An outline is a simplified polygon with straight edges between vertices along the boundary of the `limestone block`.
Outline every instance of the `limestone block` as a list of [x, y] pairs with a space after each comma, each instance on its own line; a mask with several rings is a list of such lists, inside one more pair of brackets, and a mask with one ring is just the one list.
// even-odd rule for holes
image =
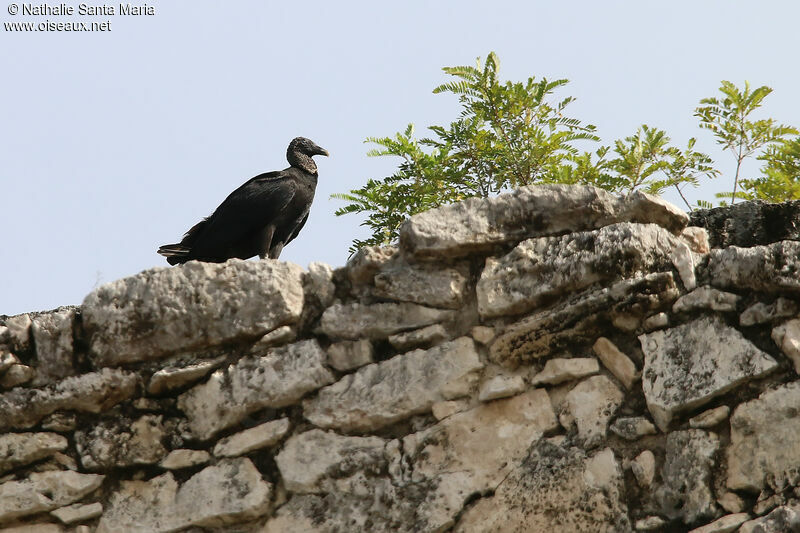
[[162, 422], [163, 415], [145, 415], [134, 421], [124, 418], [100, 422], [86, 431], [77, 431], [75, 435], [76, 447], [84, 468], [91, 471], [104, 471], [112, 468], [146, 464], [156, 464], [168, 453], [161, 442], [166, 435]]
[[749, 248], [740, 248], [733, 246], [722, 249], [715, 249], [710, 252], [707, 270], [708, 279], [713, 286], [724, 289], [748, 290], [783, 295], [800, 294], [800, 241], [780, 241], [771, 244]]
[[705, 228], [694, 226], [687, 226], [681, 233], [680, 237], [689, 247], [692, 251], [698, 254], [707, 254], [710, 250], [709, 237], [708, 232]]
[[370, 471], [379, 472], [387, 464], [384, 456], [385, 440], [377, 437], [361, 437], [341, 436], [333, 432], [314, 429], [290, 438], [275, 459], [287, 490], [300, 493], [320, 492], [324, 489], [319, 483], [329, 477], [346, 477], [356, 471]]
[[532, 385], [546, 384], [551, 385], [556, 385], [564, 382], [584, 378], [599, 373], [599, 365], [597, 359], [593, 358], [555, 358], [547, 360], [541, 372], [537, 373], [531, 380]]
[[670, 258], [680, 277], [686, 290], [691, 291], [695, 289], [697, 285], [694, 258], [692, 252], [685, 242], [678, 242], [671, 251]]
[[524, 391], [526, 387], [525, 381], [522, 376], [516, 375], [509, 376], [503, 375], [498, 375], [485, 381], [480, 385], [478, 399], [484, 402], [515, 395]]
[[27, 383], [32, 380], [35, 375], [35, 370], [30, 366], [19, 364], [15, 364], [0, 376], [0, 388], [5, 389], [11, 389], [19, 385]]
[[158, 395], [179, 388], [194, 382], [200, 380], [225, 361], [225, 356], [208, 361], [204, 361], [180, 367], [167, 367], [155, 372], [152, 376], [148, 385], [148, 394]]
[[559, 418], [562, 425], [568, 429], [575, 427], [577, 431], [577, 438], [586, 448], [595, 446], [604, 440], [609, 421], [614, 415], [624, 398], [624, 393], [617, 388], [611, 380], [601, 374], [586, 379], [578, 384], [566, 395]]
[[631, 359], [617, 348], [615, 344], [605, 337], [599, 337], [593, 346], [593, 350], [605, 367], [629, 390], [633, 387], [634, 382], [640, 377], [635, 365]]
[[645, 417], [621, 417], [616, 419], [610, 427], [611, 431], [622, 438], [631, 441], [637, 440], [644, 436], [657, 434], [655, 426]]
[[771, 337], [775, 343], [788, 358], [793, 362], [796, 373], [800, 373], [800, 318], [796, 318], [781, 324], [773, 329]]
[[6, 319], [5, 324], [10, 341], [13, 348], [22, 352], [27, 351], [30, 346], [32, 321], [29, 314], [25, 314], [17, 315]]
[[615, 197], [603, 190], [588, 186], [549, 185], [523, 187], [490, 199], [474, 198], [416, 214], [402, 225], [400, 231], [400, 246], [418, 258], [450, 258], [488, 251], [501, 244], [521, 241], [525, 238], [592, 230], [618, 222], [656, 223], [678, 234], [688, 222], [688, 216], [677, 208], [655, 197], [639, 192], [620, 198]]
[[113, 366], [125, 363], [162, 358], [172, 353], [216, 345], [238, 339], [251, 338], [299, 320], [303, 307], [303, 271], [299, 266], [274, 260], [250, 261], [232, 259], [224, 263], [213, 263], [194, 261], [172, 268], [156, 268], [101, 286], [86, 297], [81, 308], [92, 360], [99, 366]]
[[741, 404], [735, 408], [730, 419], [731, 435], [731, 443], [727, 452], [728, 473], [727, 486], [733, 490], [761, 491], [765, 486], [767, 477], [782, 479], [785, 473], [797, 468], [800, 463], [800, 441], [796, 438], [800, 430], [800, 417], [796, 416], [800, 408], [800, 382], [796, 381], [762, 393], [758, 398]]
[[436, 268], [428, 265], [411, 264], [401, 261], [395, 261], [384, 266], [374, 277], [374, 294], [379, 297], [400, 301], [404, 301], [437, 308], [460, 309], [468, 289], [468, 280], [465, 269], [460, 269], [445, 267]]
[[777, 508], [765, 516], [753, 519], [742, 524], [737, 533], [775, 533], [794, 532], [800, 530], [800, 514], [796, 507], [782, 506]]
[[412, 348], [426, 348], [440, 343], [450, 337], [447, 331], [441, 324], [436, 324], [419, 329], [403, 332], [392, 335], [388, 338], [390, 344], [396, 349], [400, 351], [405, 351]]
[[206, 382], [196, 386], [179, 396], [178, 407], [187, 415], [192, 433], [199, 439], [206, 440], [222, 430], [236, 424], [249, 414], [267, 407], [277, 408], [292, 404], [308, 393], [334, 381], [334, 375], [324, 366], [326, 355], [315, 340], [306, 340], [289, 345], [272, 349], [267, 355], [260, 357], [247, 356], [241, 359], [235, 364], [215, 371]]
[[181, 449], [177, 449], [172, 451], [158, 464], [163, 468], [169, 470], [178, 470], [208, 463], [211, 457], [209, 453], [203, 450]]
[[54, 382], [74, 374], [73, 361], [73, 332], [76, 313], [74, 308], [63, 308], [55, 311], [38, 315], [32, 320], [31, 330], [36, 350], [36, 364], [37, 372], [33, 385], [41, 385]]
[[282, 419], [271, 421], [245, 430], [220, 440], [214, 447], [214, 455], [218, 457], [233, 457], [245, 454], [255, 450], [275, 445], [287, 434], [290, 428], [290, 423], [288, 418], [282, 418]]
[[736, 311], [737, 302], [741, 299], [738, 295], [722, 291], [706, 285], [698, 288], [687, 294], [680, 297], [673, 305], [672, 309], [674, 313], [685, 312], [689, 312], [702, 309], [707, 309], [722, 312], [729, 312]]
[[643, 388], [649, 411], [658, 427], [666, 432], [673, 417], [680, 413], [696, 408], [746, 382], [766, 375], [777, 367], [777, 362], [715, 316], [704, 316], [693, 321], [667, 330], [660, 330], [639, 336], [644, 355]]
[[53, 433], [8, 433], [0, 435], [0, 475], [19, 466], [29, 464], [52, 455], [67, 448], [68, 443], [66, 437]]
[[411, 303], [380, 303], [369, 305], [357, 303], [348, 304], [334, 304], [323, 313], [320, 325], [322, 333], [334, 339], [368, 339], [379, 340], [400, 332], [419, 328], [445, 321], [453, 317], [454, 311], [431, 308]]
[[269, 509], [272, 486], [262, 479], [261, 475], [249, 459], [241, 458], [221, 462], [216, 465], [207, 467], [190, 478], [179, 487], [170, 471], [148, 481], [123, 481], [119, 490], [112, 494], [95, 533], [119, 533], [147, 531], [154, 533], [175, 532], [191, 526], [218, 527], [251, 520], [265, 515]]
[[746, 522], [750, 519], [750, 515], [746, 513], [737, 513], [724, 516], [704, 526], [693, 529], [688, 533], [729, 533], [738, 530], [739, 526]]
[[354, 373], [345, 376], [336, 383], [320, 390], [317, 396], [303, 402], [304, 416], [315, 425], [324, 428], [336, 428], [346, 431], [361, 431], [374, 430], [413, 415], [429, 411], [434, 402], [453, 398], [450, 393], [454, 386], [483, 367], [471, 338], [463, 337], [427, 350], [417, 350], [403, 354], [382, 362], [365, 366]]
[[675, 431], [667, 435], [665, 460], [662, 471], [663, 485], [657, 496], [666, 515], [671, 518], [679, 518], [686, 524], [695, 523], [701, 520], [713, 518], [717, 509], [712, 489], [712, 471], [715, 467], [715, 456], [719, 448], [719, 439], [716, 434], [696, 429]]
[[335, 369], [341, 371], [348, 371], [374, 362], [372, 343], [366, 339], [355, 341], [343, 341], [336, 343], [330, 345], [327, 351], [328, 357], [328, 364]]
[[622, 472], [611, 450], [607, 448], [590, 455], [577, 447], [561, 448], [543, 440], [534, 446], [530, 457], [501, 483], [492, 497], [480, 499], [463, 514], [455, 529], [455, 533], [468, 533], [476, 531], [545, 531], [555, 533], [573, 533], [577, 531], [589, 531], [601, 533], [618, 533], [632, 530], [625, 502]]
[[388, 262], [397, 254], [398, 250], [396, 246], [367, 246], [358, 250], [348, 261], [345, 267], [348, 277], [352, 284], [356, 285], [363, 284], [371, 284], [375, 275], [382, 266]]
[[0, 525], [11, 519], [49, 511], [72, 503], [79, 500], [99, 487], [104, 479], [103, 475], [85, 474], [69, 471], [49, 471], [38, 473], [31, 473], [26, 480], [18, 481], [11, 481], [0, 484]]
[[478, 309], [483, 318], [520, 314], [599, 283], [607, 283], [634, 276], [638, 273], [666, 270], [670, 264], [670, 252], [679, 243], [668, 231], [656, 225], [618, 223], [594, 231], [575, 233], [554, 237], [543, 237], [524, 241], [506, 255], [497, 259], [489, 258], [477, 284]]
[[797, 240], [800, 236], [800, 202], [794, 201], [779, 203], [770, 203], [762, 201], [747, 201], [724, 207], [709, 209], [697, 209], [691, 212], [690, 217], [692, 226], [701, 226], [707, 230], [709, 239], [713, 248], [736, 246], [741, 247], [751, 247], [783, 240]]
[[46, 416], [58, 410], [71, 410], [95, 413], [101, 412], [132, 396], [135, 390], [136, 380], [135, 374], [115, 369], [103, 369], [102, 371], [70, 377], [41, 389], [16, 388], [0, 395], [0, 431], [16, 428], [27, 428], [33, 426]]
[[655, 475], [655, 457], [651, 450], [643, 450], [631, 463], [631, 470], [637, 482], [642, 489], [647, 489], [652, 485]]
[[796, 316], [800, 311], [796, 302], [779, 296], [773, 303], [756, 302], [742, 312], [739, 322], [741, 326], [749, 326], [766, 323], [778, 319]]
[[606, 288], [584, 291], [549, 309], [534, 313], [506, 327], [490, 346], [490, 357], [492, 361], [511, 367], [539, 358], [583, 342], [589, 343], [602, 334], [608, 321], [620, 313], [642, 316], [647, 316], [669, 304], [679, 295], [671, 273], [655, 273], [636, 279], [619, 281]]
[[710, 428], [715, 426], [727, 419], [730, 413], [730, 408], [724, 405], [703, 412], [689, 420], [690, 427], [695, 428]]
[[56, 517], [64, 524], [70, 524], [90, 520], [101, 515], [103, 511], [102, 503], [96, 502], [89, 504], [75, 504], [54, 510], [50, 514]]

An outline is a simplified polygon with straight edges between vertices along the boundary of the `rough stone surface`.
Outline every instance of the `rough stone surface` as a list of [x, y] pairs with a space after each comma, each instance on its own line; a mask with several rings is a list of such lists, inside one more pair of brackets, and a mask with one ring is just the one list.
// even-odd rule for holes
[[618, 533], [632, 531], [623, 494], [622, 473], [612, 451], [607, 448], [589, 456], [579, 448], [561, 448], [541, 440], [533, 448], [530, 456], [500, 484], [493, 497], [481, 499], [464, 513], [455, 530], [459, 533], [470, 533], [476, 531], [516, 532], [531, 531], [545, 531], [559, 533], [572, 533], [579, 531]]
[[368, 246], [360, 249], [349, 259], [345, 268], [350, 282], [355, 285], [371, 283], [375, 275], [383, 265], [390, 261], [398, 252], [397, 246]]
[[211, 455], [204, 450], [177, 449], [172, 451], [158, 464], [163, 468], [169, 470], [178, 470], [204, 464], [210, 461]]
[[765, 487], [768, 477], [774, 480], [782, 478], [800, 463], [800, 441], [796, 438], [800, 431], [800, 417], [796, 416], [800, 408], [800, 382], [793, 382], [761, 394], [757, 399], [741, 404], [735, 408], [730, 420], [731, 434], [731, 443], [727, 453], [728, 476], [727, 485], [730, 489], [739, 490], [759, 491]]
[[792, 317], [800, 313], [800, 309], [796, 301], [779, 297], [769, 304], [762, 302], [757, 302], [744, 310], [740, 316], [740, 325], [746, 327], [770, 322], [777, 319]]
[[673, 206], [654, 197], [638, 192], [623, 198], [616, 198], [603, 190], [587, 186], [541, 185], [525, 187], [490, 199], [472, 199], [417, 214], [404, 223], [400, 231], [401, 248], [419, 258], [450, 258], [488, 251], [501, 244], [520, 241], [525, 238], [596, 229], [621, 221], [645, 223], [657, 223], [678, 234], [688, 222], [688, 216]]
[[649, 488], [653, 483], [655, 476], [655, 467], [656, 463], [654, 454], [649, 450], [643, 450], [635, 459], [631, 461], [631, 470], [639, 486], [645, 489]]
[[148, 387], [148, 392], [154, 395], [158, 395], [168, 391], [180, 388], [197, 381], [200, 380], [225, 361], [225, 357], [220, 357], [213, 360], [200, 362], [182, 367], [170, 367], [164, 368], [154, 373], [150, 380]]
[[102, 366], [111, 366], [148, 359], [157, 359], [175, 352], [261, 335], [277, 327], [295, 322], [300, 318], [303, 306], [303, 271], [298, 265], [271, 260], [247, 261], [233, 259], [221, 264], [192, 261], [174, 268], [156, 268], [102, 286], [87, 296], [81, 307], [84, 326], [89, 338], [89, 346], [95, 363]]
[[333, 432], [314, 429], [290, 438], [275, 459], [287, 490], [300, 493], [322, 492], [324, 488], [320, 485], [321, 481], [331, 477], [345, 477], [354, 472], [357, 468], [377, 473], [384, 469], [387, 461], [384, 456], [385, 440], [377, 437], [355, 437], [338, 435]]
[[634, 382], [640, 377], [635, 365], [630, 358], [617, 348], [615, 344], [605, 337], [599, 337], [593, 346], [593, 351], [608, 370], [629, 390], [633, 387]]
[[598, 283], [606, 283], [634, 276], [638, 273], [665, 270], [670, 262], [670, 254], [677, 241], [669, 232], [656, 225], [620, 223], [589, 232], [573, 233], [558, 237], [543, 237], [524, 241], [506, 255], [496, 260], [489, 258], [477, 285], [478, 310], [483, 318], [523, 313], [544, 305], [563, 295], [579, 291]]
[[432, 407], [432, 415], [438, 420], [442, 420], [459, 412], [463, 412], [469, 408], [469, 404], [467, 400], [450, 400], [433, 403]]
[[278, 442], [286, 435], [290, 428], [290, 421], [286, 418], [268, 422], [235, 434], [220, 440], [214, 447], [214, 455], [218, 457], [233, 457], [245, 454], [255, 450], [267, 447], [272, 446]]
[[669, 324], [669, 317], [666, 313], [662, 312], [651, 316], [645, 319], [642, 326], [645, 331], [651, 331], [657, 329], [661, 329], [667, 327]]
[[334, 381], [334, 376], [324, 365], [326, 355], [315, 340], [306, 340], [272, 350], [268, 355], [261, 357], [245, 357], [235, 364], [214, 372], [207, 382], [196, 386], [178, 397], [178, 407], [186, 413], [193, 435], [202, 440], [208, 439], [221, 430], [235, 424], [251, 413], [267, 407], [281, 407], [295, 402], [309, 392]]
[[624, 394], [604, 375], [589, 377], [574, 387], [566, 396], [559, 419], [562, 425], [568, 429], [577, 428], [577, 439], [587, 447], [592, 447], [600, 443], [605, 437], [608, 423], [624, 399]]
[[638, 531], [656, 531], [664, 527], [667, 523], [667, 521], [660, 517], [656, 516], [649, 516], [645, 518], [639, 519], [635, 522], [635, 529]]
[[680, 297], [673, 305], [672, 311], [676, 313], [685, 312], [689, 312], [702, 309], [707, 309], [722, 312], [729, 312], [736, 311], [737, 302], [741, 299], [738, 295], [722, 291], [709, 286], [704, 286], [698, 288], [687, 294]]
[[72, 503], [79, 500], [99, 487], [104, 479], [103, 475], [83, 474], [70, 471], [50, 471], [38, 473], [33, 473], [24, 481], [12, 481], [0, 484], [0, 524], [11, 519], [49, 511]]
[[320, 325], [322, 332], [332, 338], [339, 339], [384, 339], [391, 335], [404, 331], [416, 329], [447, 320], [453, 317], [453, 311], [431, 308], [411, 303], [382, 303], [367, 305], [356, 303], [350, 304], [335, 304], [327, 309], [323, 314]]
[[711, 248], [709, 241], [709, 236], [708, 231], [704, 228], [693, 226], [687, 226], [681, 233], [680, 237], [689, 247], [692, 251], [698, 254], [707, 254]]
[[162, 415], [144, 415], [136, 420], [120, 419], [100, 423], [87, 431], [77, 431], [75, 435], [76, 445], [83, 467], [90, 471], [100, 471], [112, 468], [158, 463], [167, 453], [162, 443], [165, 433], [162, 423]]
[[777, 204], [768, 203], [761, 201], [749, 201], [735, 204], [731, 206], [699, 210], [694, 210], [690, 215], [690, 226], [699, 226], [707, 229], [711, 247], [718, 248], [731, 246], [748, 247], [768, 244], [783, 240], [800, 240], [800, 201], [794, 201]]
[[479, 344], [487, 345], [494, 339], [495, 335], [494, 328], [489, 327], [485, 326], [476, 326], [471, 329], [470, 334], [475, 341], [481, 343]]
[[789, 532], [794, 533], [800, 530], [800, 514], [796, 507], [782, 506], [772, 511], [766, 516], [757, 518], [746, 522], [739, 528], [738, 533], [780, 533]]
[[679, 295], [671, 273], [649, 274], [641, 279], [623, 280], [615, 283], [609, 287], [597, 290], [589, 290], [574, 296], [548, 310], [537, 312], [507, 327], [495, 340], [490, 347], [490, 358], [495, 362], [509, 366], [513, 366], [548, 355], [557, 350], [582, 342], [592, 342], [602, 329], [601, 324], [606, 323], [617, 313], [629, 313], [647, 316], [670, 304]]
[[12, 366], [4, 373], [0, 377], [0, 386], [4, 389], [11, 389], [19, 385], [24, 384], [32, 380], [35, 374], [35, 370], [30, 366], [19, 364], [17, 364]]
[[412, 348], [426, 348], [440, 343], [450, 337], [446, 329], [439, 323], [419, 329], [388, 336], [389, 343], [396, 349], [400, 351], [405, 351]]
[[715, 434], [696, 429], [671, 432], [667, 437], [664, 463], [662, 473], [664, 484], [659, 496], [664, 514], [672, 519], [679, 518], [686, 524], [694, 523], [700, 520], [713, 518], [717, 509], [711, 485], [712, 481], [712, 469], [714, 465], [714, 458], [719, 448], [719, 438]]
[[50, 514], [56, 517], [64, 524], [71, 524], [92, 519], [101, 515], [103, 511], [102, 503], [96, 502], [89, 504], [75, 504], [54, 510]]
[[19, 359], [12, 353], [4, 350], [0, 347], [0, 375], [7, 371], [11, 367], [20, 363]]
[[410, 302], [432, 307], [454, 309], [460, 308], [467, 291], [467, 275], [461, 270], [453, 268], [437, 268], [425, 265], [418, 265], [401, 262], [393, 262], [383, 268], [374, 276], [375, 296], [400, 301]]
[[768, 245], [749, 248], [738, 248], [734, 246], [728, 248], [712, 250], [708, 256], [707, 277], [713, 286], [724, 289], [761, 291], [768, 294], [777, 294], [785, 296], [791, 294], [800, 295], [800, 242], [792, 241], [780, 241]]
[[750, 519], [750, 515], [746, 513], [738, 513], [724, 516], [704, 526], [692, 530], [688, 533], [729, 533], [737, 530], [739, 526], [746, 522]]
[[727, 419], [730, 413], [730, 408], [725, 405], [712, 409], [710, 409], [690, 419], [689, 422], [690, 427], [695, 428], [712, 428]]
[[683, 242], [678, 242], [673, 248], [670, 255], [670, 259], [678, 272], [681, 279], [686, 290], [691, 291], [695, 289], [697, 285], [695, 270], [695, 263], [693, 255], [688, 245]]
[[190, 478], [179, 487], [172, 474], [167, 473], [147, 481], [124, 481], [120, 490], [112, 496], [97, 528], [97, 533], [116, 533], [146, 531], [155, 533], [177, 531], [190, 526], [217, 527], [260, 517], [268, 512], [272, 487], [265, 481], [249, 459], [244, 458], [224, 461], [216, 465], [207, 467]]
[[547, 384], [548, 385], [556, 385], [565, 382], [579, 379], [599, 373], [600, 368], [597, 359], [593, 358], [556, 358], [547, 360], [543, 369], [532, 378], [531, 383], [533, 385]]
[[53, 433], [8, 433], [0, 435], [0, 475], [19, 466], [29, 464], [53, 455], [54, 453], [65, 449], [68, 444], [66, 437]]
[[774, 342], [781, 350], [794, 364], [795, 372], [800, 373], [800, 319], [796, 318], [788, 321], [774, 328], [771, 335]]
[[644, 353], [643, 388], [648, 408], [657, 426], [663, 431], [667, 431], [670, 421], [678, 414], [695, 408], [749, 380], [763, 376], [778, 367], [776, 361], [757, 348], [739, 333], [714, 316], [704, 316], [689, 323], [666, 330], [661, 330], [638, 336]]
[[498, 375], [485, 381], [480, 385], [478, 399], [481, 401], [488, 401], [511, 396], [518, 394], [524, 391], [526, 387], [523, 377], [518, 375], [510, 376], [502, 375]]
[[730, 513], [736, 514], [741, 512], [747, 508], [745, 501], [735, 493], [731, 492], [725, 492], [717, 501], [721, 507]]
[[621, 417], [616, 419], [610, 427], [611, 431], [620, 437], [630, 441], [636, 440], [644, 436], [657, 434], [656, 427], [648, 420], [644, 417]]
[[308, 264], [308, 271], [305, 277], [304, 284], [304, 288], [306, 295], [312, 294], [322, 308], [330, 306], [334, 302], [336, 287], [333, 278], [334, 273], [333, 269], [330, 265], [320, 262], [315, 261]]
[[330, 345], [327, 351], [328, 355], [328, 364], [335, 369], [339, 371], [348, 371], [374, 362], [372, 343], [368, 339], [363, 339], [358, 341], [344, 341], [336, 343]]
[[136, 379], [134, 374], [114, 369], [105, 369], [100, 372], [90, 373], [67, 378], [57, 383], [41, 389], [24, 389], [18, 388], [0, 395], [0, 431], [15, 428], [27, 428], [36, 424], [44, 417], [58, 410], [71, 410], [95, 413], [103, 411], [132, 396], [134, 392]]
[[32, 321], [29, 314], [26, 313], [8, 318], [5, 322], [5, 326], [13, 348], [22, 351], [26, 351], [30, 346]]
[[372, 364], [344, 377], [338, 382], [319, 391], [317, 396], [304, 402], [304, 415], [312, 423], [323, 428], [338, 428], [344, 431], [361, 431], [379, 428], [418, 413], [429, 411], [433, 403], [467, 394], [471, 384], [465, 380], [483, 367], [471, 338], [462, 337], [426, 351], [415, 350], [380, 363]]
[[37, 365], [37, 373], [34, 381], [34, 385], [41, 385], [53, 382], [68, 376], [74, 375], [73, 360], [73, 332], [76, 313], [74, 308], [63, 308], [56, 311], [36, 316], [32, 321], [31, 330], [36, 349]]
[[536, 389], [515, 397], [496, 401], [452, 416], [424, 431], [407, 436], [402, 441], [402, 448], [412, 466], [398, 475], [401, 479], [414, 484], [432, 483], [433, 489], [416, 512], [426, 526], [422, 529], [436, 531], [451, 526], [457, 512], [472, 494], [485, 492], [496, 488], [511, 471], [524, 460], [532, 443], [537, 442], [545, 432], [555, 429], [557, 423], [547, 395], [543, 390]]

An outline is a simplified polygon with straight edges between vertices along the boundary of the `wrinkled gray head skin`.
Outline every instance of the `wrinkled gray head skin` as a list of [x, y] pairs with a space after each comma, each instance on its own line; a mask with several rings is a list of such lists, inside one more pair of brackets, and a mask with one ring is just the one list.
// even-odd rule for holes
[[317, 174], [317, 168], [311, 156], [316, 155], [320, 155], [329, 156], [328, 152], [309, 139], [304, 137], [296, 137], [291, 141], [287, 150], [287, 159], [290, 165], [301, 169], [311, 174]]

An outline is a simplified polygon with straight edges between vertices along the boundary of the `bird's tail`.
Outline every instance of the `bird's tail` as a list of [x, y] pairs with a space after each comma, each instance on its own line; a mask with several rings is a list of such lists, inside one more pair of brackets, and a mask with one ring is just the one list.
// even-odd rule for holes
[[190, 248], [181, 244], [169, 244], [160, 246], [156, 253], [166, 257], [169, 264], [173, 265], [185, 262], [189, 260]]

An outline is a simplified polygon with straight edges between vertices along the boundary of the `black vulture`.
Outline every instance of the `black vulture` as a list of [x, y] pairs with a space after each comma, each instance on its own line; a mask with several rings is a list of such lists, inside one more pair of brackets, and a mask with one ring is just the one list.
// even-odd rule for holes
[[284, 247], [296, 237], [306, 222], [317, 184], [318, 174], [312, 155], [329, 155], [326, 151], [307, 138], [297, 137], [291, 141], [287, 150], [287, 159], [290, 166], [284, 170], [265, 173], [252, 178], [229, 195], [212, 214], [188, 230], [180, 243], [161, 246], [156, 252], [166, 257], [169, 264], [173, 265], [192, 260], [212, 262], [223, 262], [231, 258], [246, 259], [257, 255], [261, 258], [277, 259]]

